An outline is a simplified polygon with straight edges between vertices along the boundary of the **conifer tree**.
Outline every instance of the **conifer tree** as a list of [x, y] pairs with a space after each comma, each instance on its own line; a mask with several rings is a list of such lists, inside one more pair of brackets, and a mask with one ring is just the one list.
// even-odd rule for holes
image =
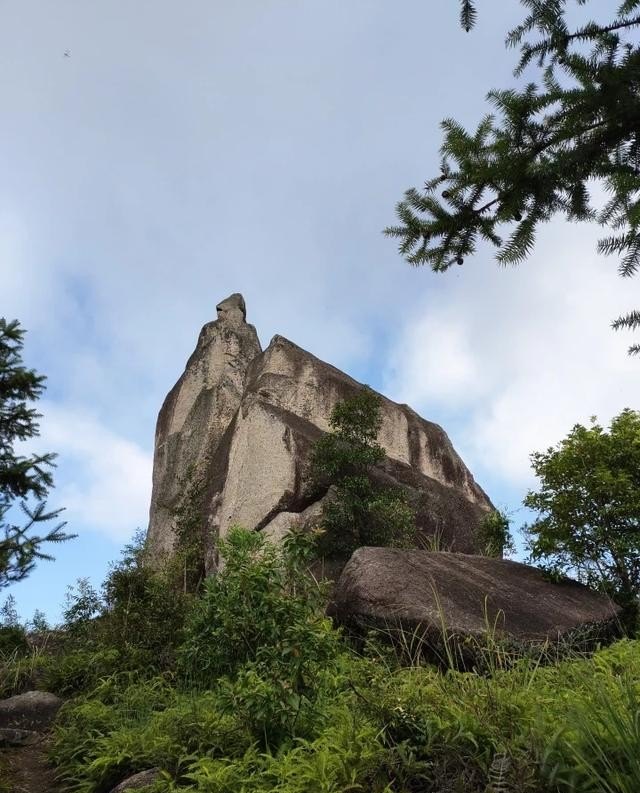
[[[23, 366], [21, 355], [24, 333], [17, 320], [9, 321], [0, 317], [0, 588], [22, 579], [30, 573], [38, 560], [53, 559], [41, 549], [45, 543], [57, 543], [70, 539], [74, 536], [62, 532], [66, 522], [61, 522], [41, 536], [33, 533], [35, 527], [58, 518], [61, 510], [47, 511], [45, 497], [53, 483], [51, 470], [56, 455], [50, 453], [25, 456], [16, 453], [15, 442], [39, 436], [39, 426], [36, 420], [41, 417], [30, 404], [38, 399], [44, 391], [45, 377]], [[26, 517], [25, 526], [19, 526], [9, 522], [10, 509], [17, 505]], [[31, 506], [26, 499], [33, 499]]]
[[[525, 20], [507, 34], [506, 46], [521, 50], [514, 74], [519, 78], [531, 67], [537, 69], [537, 79], [521, 87], [490, 91], [487, 99], [494, 110], [483, 118], [474, 132], [468, 132], [454, 119], [444, 119], [441, 170], [420, 189], [409, 189], [396, 208], [400, 224], [386, 229], [387, 234], [400, 240], [400, 252], [411, 265], [429, 265], [433, 271], [445, 271], [474, 255], [481, 240], [496, 246], [496, 261], [504, 265], [521, 263], [533, 251], [537, 228], [559, 213], [571, 221], [596, 221], [608, 230], [597, 246], [600, 253], [619, 257], [619, 274], [629, 278], [640, 268], [640, 47], [638, 43], [640, 0], [624, 0], [606, 23], [588, 21], [571, 28], [566, 14], [589, 0], [520, 0], [526, 11]], [[468, 32], [476, 22], [476, 8], [474, 0], [461, 0], [461, 26]], [[640, 329], [640, 311], [633, 311], [613, 321], [614, 329]], [[590, 187], [599, 183], [609, 198], [597, 212], [590, 201]], [[632, 344], [629, 353], [640, 353], [640, 344]]]

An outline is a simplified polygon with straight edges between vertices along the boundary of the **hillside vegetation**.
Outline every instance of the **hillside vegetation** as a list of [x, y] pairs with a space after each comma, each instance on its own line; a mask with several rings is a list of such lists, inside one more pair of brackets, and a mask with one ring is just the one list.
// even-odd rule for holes
[[477, 647], [474, 669], [453, 670], [453, 658], [428, 659], [409, 635], [403, 645], [390, 645], [380, 633], [354, 642], [324, 618], [325, 590], [306, 571], [316, 543], [313, 535], [294, 534], [281, 548], [266, 543], [260, 534], [235, 529], [221, 547], [227, 564], [218, 576], [207, 581], [199, 594], [167, 592], [176, 567], [152, 574], [140, 564], [140, 549], [131, 548], [113, 569], [101, 596], [83, 584], [67, 604], [65, 633], [49, 637], [49, 650], [6, 649], [0, 680], [3, 696], [38, 684], [70, 698], [59, 717], [50, 754], [65, 789], [77, 793], [106, 793], [132, 772], [157, 767], [162, 775], [147, 791], [322, 793], [440, 791], [480, 793], [582, 791], [628, 792], [640, 790], [640, 642], [626, 639], [585, 658], [564, 647], [518, 652], [504, 650], [494, 635]]

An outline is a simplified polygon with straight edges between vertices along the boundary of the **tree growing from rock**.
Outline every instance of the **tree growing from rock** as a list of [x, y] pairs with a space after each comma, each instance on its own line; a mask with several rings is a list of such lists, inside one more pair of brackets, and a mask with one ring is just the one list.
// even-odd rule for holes
[[320, 550], [325, 555], [347, 556], [360, 546], [410, 546], [415, 540], [416, 530], [414, 513], [401, 490], [378, 485], [372, 478], [373, 468], [384, 460], [385, 454], [377, 439], [381, 424], [380, 399], [371, 389], [365, 388], [353, 397], [338, 403], [333, 410], [330, 419], [331, 431], [318, 440], [313, 451], [311, 466], [316, 481], [335, 487], [335, 496], [326, 500], [323, 513], [323, 527], [325, 532], [320, 541]]
[[[48, 511], [44, 500], [53, 483], [51, 470], [54, 465], [55, 454], [41, 454], [21, 455], [15, 451], [15, 443], [39, 436], [38, 414], [31, 404], [39, 399], [44, 390], [45, 377], [21, 365], [24, 331], [17, 320], [9, 321], [0, 317], [0, 588], [25, 578], [32, 570], [37, 561], [53, 559], [42, 547], [47, 544], [63, 542], [75, 536], [62, 532], [66, 522], [60, 522], [42, 535], [33, 533], [37, 526], [58, 519], [61, 509]], [[27, 519], [23, 526], [15, 525], [9, 518], [10, 509], [17, 505]], [[33, 499], [31, 505], [26, 499]]]
[[528, 493], [524, 502], [526, 506], [538, 512], [538, 518], [525, 529], [528, 535], [532, 560], [543, 563], [551, 572], [559, 574], [570, 573], [585, 583], [606, 592], [623, 605], [631, 618], [636, 614], [640, 592], [640, 413], [627, 409], [612, 420], [608, 432], [593, 419], [589, 428], [579, 424], [555, 447], [532, 455], [533, 469], [540, 481], [539, 489]]
[[[496, 260], [503, 265], [518, 265], [533, 251], [539, 226], [559, 214], [571, 221], [597, 222], [608, 230], [597, 246], [600, 253], [619, 257], [619, 274], [625, 278], [634, 275], [640, 266], [640, 51], [637, 35], [640, 24], [640, 0], [624, 0], [605, 22], [585, 21], [575, 27], [566, 19], [571, 6], [585, 6], [588, 0], [520, 0], [527, 13], [523, 22], [507, 34], [506, 47], [521, 49], [514, 76], [521, 77], [531, 65], [538, 69], [537, 78], [522, 87], [491, 91], [487, 96], [491, 110], [471, 133], [452, 118], [442, 121], [444, 136], [440, 173], [425, 182], [423, 189], [410, 188], [397, 206], [399, 224], [386, 229], [387, 234], [400, 240], [400, 252], [411, 265], [429, 265], [436, 273], [464, 263], [484, 241], [496, 247]], [[474, 26], [477, 10], [472, 0], [461, 0], [461, 24], [468, 31]], [[639, 329], [640, 311], [632, 311], [612, 322], [615, 329]], [[596, 211], [589, 198], [595, 184], [602, 188], [608, 197], [603, 207]], [[640, 344], [633, 344], [628, 351], [639, 354]]]

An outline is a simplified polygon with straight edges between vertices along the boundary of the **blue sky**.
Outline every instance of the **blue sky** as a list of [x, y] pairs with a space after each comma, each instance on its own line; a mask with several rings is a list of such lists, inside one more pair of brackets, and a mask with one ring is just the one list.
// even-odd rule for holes
[[627, 339], [610, 331], [610, 319], [640, 304], [639, 282], [618, 279], [615, 263], [595, 256], [596, 229], [555, 222], [543, 230], [532, 259], [515, 270], [499, 269], [487, 249], [445, 276], [407, 266], [380, 231], [394, 220], [394, 205], [408, 186], [419, 185], [438, 169], [439, 121], [448, 115], [473, 126], [484, 112], [487, 90], [511, 85], [515, 53], [503, 49], [504, 31], [521, 17], [518, 3], [481, 4], [478, 28], [467, 36], [458, 27], [458, 3], [417, 0], [246, 0], [242, 3], [97, 0], [93, 2], [8, 0], [1, 4], [0, 211], [0, 315], [19, 318], [28, 331], [24, 360], [49, 377], [38, 448], [60, 453], [51, 506], [63, 506], [76, 540], [56, 549], [57, 558], [11, 589], [25, 618], [37, 607], [56, 620], [67, 584], [84, 575], [98, 584], [125, 541], [147, 522], [155, 418], [164, 397], [184, 367], [202, 324], [214, 317], [217, 301], [241, 290], [264, 346], [277, 332], [443, 425], [478, 480], [497, 504], [516, 509], [531, 480], [527, 454], [559, 440], [574, 423], [595, 414], [605, 421], [640, 397], [640, 363], [626, 357]]

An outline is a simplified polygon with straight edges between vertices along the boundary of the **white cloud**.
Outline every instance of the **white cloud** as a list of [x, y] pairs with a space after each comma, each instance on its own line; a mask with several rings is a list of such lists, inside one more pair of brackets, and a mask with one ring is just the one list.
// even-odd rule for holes
[[79, 527], [100, 532], [117, 541], [128, 539], [137, 527], [146, 527], [150, 497], [152, 462], [151, 455], [134, 443], [116, 434], [88, 413], [48, 403], [40, 407], [44, 417], [41, 422], [42, 436], [38, 445], [58, 453], [58, 467], [55, 475], [56, 487], [50, 498], [51, 506], [63, 505], [70, 532]]
[[387, 372], [387, 388], [398, 400], [411, 402], [426, 416], [445, 413], [454, 419], [450, 428], [461, 451], [475, 473], [488, 472], [518, 487], [531, 481], [529, 453], [557, 443], [576, 422], [585, 422], [594, 413], [604, 423], [626, 406], [637, 407], [640, 402], [640, 360], [626, 356], [629, 339], [610, 330], [611, 319], [640, 303], [640, 283], [621, 279], [615, 272], [615, 262], [601, 259], [594, 253], [598, 230], [556, 223], [543, 232], [535, 255], [518, 269], [500, 270], [484, 255], [470, 262], [455, 279], [450, 272], [445, 296], [425, 300], [420, 310], [406, 321], [391, 358], [394, 362]]

